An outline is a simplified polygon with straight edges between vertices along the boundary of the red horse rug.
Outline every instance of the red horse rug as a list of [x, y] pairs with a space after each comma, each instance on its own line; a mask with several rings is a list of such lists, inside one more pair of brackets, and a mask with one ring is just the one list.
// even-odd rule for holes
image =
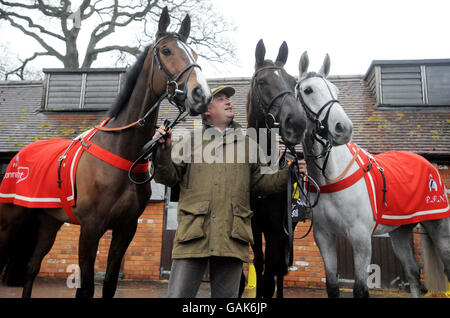
[[[372, 155], [361, 149], [356, 159], [361, 168], [368, 172], [364, 175], [370, 198], [376, 224], [395, 225], [400, 225], [414, 223], [429, 220], [445, 218], [450, 216], [450, 210], [446, 195], [445, 186], [440, 176], [437, 168], [421, 156], [411, 152], [401, 151], [390, 151], [376, 155]], [[353, 143], [349, 143], [347, 146], [354, 156], [358, 147]]]
[[[76, 204], [75, 178], [79, 161], [84, 151], [105, 162], [117, 168], [127, 172], [131, 169], [133, 162], [116, 155], [90, 141], [98, 130], [97, 127], [82, 134], [73, 140], [61, 139], [38, 141], [24, 147], [10, 162], [0, 187], [0, 203], [11, 203], [30, 208], [63, 208], [73, 223], [79, 224], [70, 207]], [[147, 173], [149, 166], [149, 161], [135, 165], [132, 173]], [[104, 126], [110, 118], [108, 118], [99, 125]]]
[[[66, 200], [69, 206], [75, 205], [75, 189], [74, 185], [76, 169], [82, 152], [82, 148], [79, 142], [65, 153], [72, 141], [64, 139], [52, 139], [54, 140], [37, 141], [23, 148], [12, 160], [8, 166], [3, 180], [0, 187], [0, 202], [6, 203], [10, 203], [31, 208], [56, 208], [63, 207], [62, 200]], [[60, 158], [65, 154], [65, 158], [61, 163], [60, 168]]]

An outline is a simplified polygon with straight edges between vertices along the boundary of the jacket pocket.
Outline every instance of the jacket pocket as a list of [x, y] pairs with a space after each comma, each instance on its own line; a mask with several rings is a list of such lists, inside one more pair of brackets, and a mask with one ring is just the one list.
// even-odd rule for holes
[[251, 210], [244, 206], [238, 203], [232, 203], [233, 215], [233, 222], [231, 234], [231, 237], [244, 243], [248, 243], [252, 244], [254, 243], [251, 225], [251, 218], [253, 214]]
[[180, 210], [180, 218], [178, 228], [176, 234], [176, 238], [179, 242], [183, 243], [191, 241], [195, 239], [199, 239], [205, 237], [205, 232], [203, 228], [205, 217], [209, 210], [209, 201], [199, 201], [201, 202], [189, 203], [181, 203], [179, 208]]

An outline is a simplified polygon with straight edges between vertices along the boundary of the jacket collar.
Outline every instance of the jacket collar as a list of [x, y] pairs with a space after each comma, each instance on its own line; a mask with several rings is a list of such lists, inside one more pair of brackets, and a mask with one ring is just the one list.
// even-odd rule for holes
[[[234, 137], [231, 142], [235, 142], [243, 137], [244, 135], [242, 131], [242, 126], [238, 123], [233, 120], [223, 133], [224, 138], [223, 143], [229, 143], [230, 139], [225, 137], [228, 133], [234, 133]], [[206, 129], [211, 128], [215, 128], [215, 126], [205, 122], [203, 122], [203, 134]]]

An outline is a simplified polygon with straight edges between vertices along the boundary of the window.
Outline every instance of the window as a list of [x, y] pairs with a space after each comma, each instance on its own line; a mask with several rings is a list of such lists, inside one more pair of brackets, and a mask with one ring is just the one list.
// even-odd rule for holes
[[433, 60], [389, 61], [373, 61], [364, 79], [368, 84], [369, 88], [376, 99], [377, 105], [384, 106], [450, 106], [450, 59], [448, 60]]
[[42, 106], [44, 110], [53, 111], [58, 111], [83, 110], [87, 111], [108, 109], [114, 101], [120, 89], [122, 76], [125, 72], [124, 68], [118, 69], [45, 69], [43, 70], [46, 75], [45, 80], [45, 86], [43, 102]]

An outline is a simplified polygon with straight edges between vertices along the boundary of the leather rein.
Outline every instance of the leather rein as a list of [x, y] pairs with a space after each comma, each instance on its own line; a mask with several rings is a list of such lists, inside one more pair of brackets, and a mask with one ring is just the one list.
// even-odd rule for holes
[[[156, 41], [153, 45], [152, 72], [149, 85], [151, 91], [154, 95], [153, 81], [155, 69], [155, 61], [165, 78], [166, 82], [166, 90], [142, 117], [136, 121], [126, 125], [119, 127], [108, 128], [108, 127], [95, 126], [96, 129], [106, 132], [111, 132], [122, 131], [136, 126], [143, 127], [147, 125], [147, 119], [160, 105], [165, 98], [180, 111], [177, 116], [172, 122], [166, 119], [164, 123], [167, 130], [171, 129], [188, 115], [184, 103], [187, 97], [187, 83], [194, 68], [202, 69], [197, 63], [191, 63], [187, 65], [175, 76], [170, 73], [160, 58], [159, 54], [158, 45], [164, 40], [171, 37], [181, 40], [184, 44], [185, 40], [181, 35], [175, 33], [171, 33], [163, 36]], [[143, 160], [147, 160], [156, 153], [160, 146], [159, 139], [167, 137], [160, 135], [158, 138], [152, 139], [144, 145], [138, 157], [128, 171], [128, 176], [131, 182], [137, 185], [141, 185], [149, 182], [154, 178], [154, 173], [149, 172], [150, 176], [146, 180], [140, 181], [136, 181], [132, 176], [133, 169]], [[185, 73], [187, 74], [183, 82], [179, 85], [179, 81]], [[189, 56], [191, 61], [195, 61], [187, 49], [186, 52]], [[152, 159], [152, 164], [154, 164]]]

